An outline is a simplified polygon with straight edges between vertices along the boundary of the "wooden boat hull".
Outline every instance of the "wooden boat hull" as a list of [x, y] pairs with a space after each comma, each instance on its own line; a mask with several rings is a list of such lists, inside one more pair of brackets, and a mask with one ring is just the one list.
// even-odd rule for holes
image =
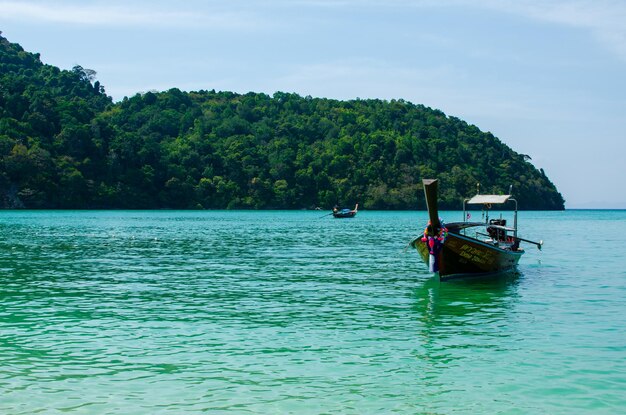
[[[514, 251], [500, 248], [492, 244], [484, 242], [455, 233], [449, 233], [438, 253], [439, 269], [439, 277], [443, 280], [463, 277], [493, 274], [509, 271], [516, 267], [524, 251], [520, 250]], [[424, 241], [417, 237], [411, 244], [418, 252], [426, 264], [429, 264], [429, 250]]]
[[333, 213], [333, 217], [336, 218], [351, 218], [355, 217], [357, 212], [351, 211], [352, 212], [344, 213]]

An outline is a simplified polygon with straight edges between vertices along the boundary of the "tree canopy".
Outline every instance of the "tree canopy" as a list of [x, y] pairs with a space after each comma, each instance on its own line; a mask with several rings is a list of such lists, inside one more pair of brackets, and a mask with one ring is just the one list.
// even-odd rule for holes
[[399, 99], [389, 101], [370, 99], [341, 101], [280, 92], [273, 94], [205, 91], [183, 92], [175, 88], [162, 92], [146, 92], [114, 103], [95, 78], [95, 71], [76, 66], [69, 72], [41, 62], [38, 54], [30, 53], [0, 36], [0, 204], [6, 208], [75, 208], [286, 209], [322, 207], [359, 202], [366, 209], [424, 209], [421, 178], [440, 178], [440, 201], [442, 209], [460, 209], [463, 198], [474, 194], [478, 182], [483, 192], [506, 193], [511, 184], [521, 209], [564, 209], [564, 199], [544, 173], [491, 134], [443, 112]]

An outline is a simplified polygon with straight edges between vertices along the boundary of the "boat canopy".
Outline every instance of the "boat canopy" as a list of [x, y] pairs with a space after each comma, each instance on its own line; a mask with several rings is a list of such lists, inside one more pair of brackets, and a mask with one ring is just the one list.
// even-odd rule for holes
[[503, 204], [511, 198], [511, 195], [483, 195], [479, 194], [474, 196], [466, 202], [469, 204]]

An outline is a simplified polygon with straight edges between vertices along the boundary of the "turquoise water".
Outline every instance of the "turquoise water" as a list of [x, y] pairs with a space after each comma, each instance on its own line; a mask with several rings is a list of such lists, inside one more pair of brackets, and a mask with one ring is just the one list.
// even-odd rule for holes
[[[415, 252], [403, 248], [427, 221], [425, 212], [362, 212], [353, 220], [337, 220], [322, 216], [325, 212], [160, 212], [116, 211], [98, 212], [0, 211], [0, 413], [5, 414], [290, 414], [611, 414], [626, 413], [626, 211], [521, 212], [519, 236], [546, 241], [542, 252], [529, 245], [516, 273], [495, 279], [440, 283], [431, 277]], [[441, 212], [444, 220], [459, 220], [460, 212]]]

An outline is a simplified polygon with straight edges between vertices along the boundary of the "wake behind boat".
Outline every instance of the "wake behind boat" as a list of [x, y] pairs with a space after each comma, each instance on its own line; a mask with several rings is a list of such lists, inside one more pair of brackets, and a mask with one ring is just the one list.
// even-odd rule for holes
[[[477, 195], [469, 199], [465, 199], [463, 205], [463, 222], [456, 222], [445, 224], [439, 219], [437, 204], [438, 179], [424, 179], [423, 183], [429, 217], [429, 223], [422, 236], [415, 238], [410, 244], [429, 266], [430, 271], [438, 274], [441, 280], [463, 277], [494, 274], [509, 271], [515, 268], [525, 251], [520, 246], [520, 242], [535, 244], [540, 250], [543, 242], [534, 242], [518, 237], [517, 218], [517, 201], [509, 195]], [[508, 226], [505, 218], [489, 219], [489, 210], [495, 205], [501, 206], [510, 202], [514, 203], [513, 226]], [[467, 210], [467, 205], [482, 205], [485, 216], [485, 222], [469, 222], [470, 215]]]

